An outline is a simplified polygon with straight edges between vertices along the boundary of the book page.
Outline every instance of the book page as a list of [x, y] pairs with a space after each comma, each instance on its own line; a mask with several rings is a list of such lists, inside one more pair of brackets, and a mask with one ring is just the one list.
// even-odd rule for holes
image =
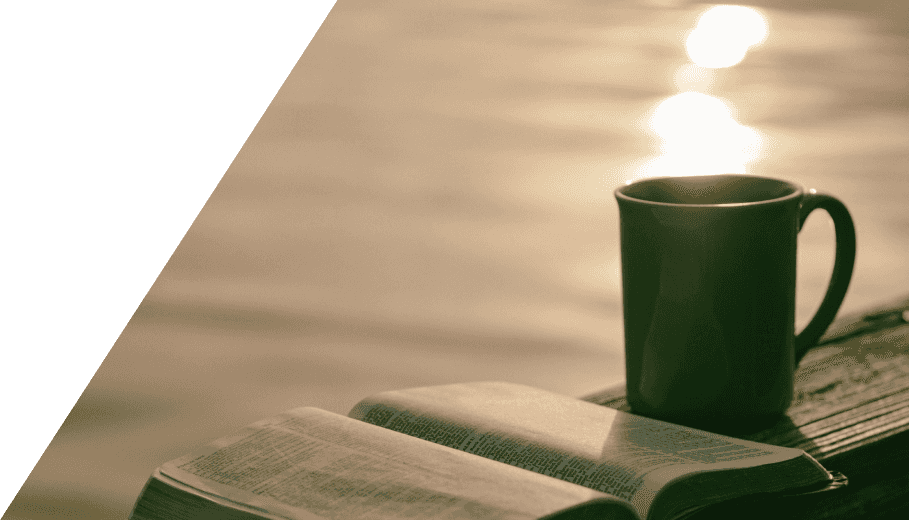
[[630, 506], [604, 494], [471, 455], [314, 408], [300, 408], [250, 426], [235, 435], [220, 439], [205, 448], [164, 465], [159, 469], [162, 474], [198, 490], [286, 518], [298, 518], [313, 514], [329, 519], [367, 518], [388, 519], [409, 518], [533, 520], [584, 503], [601, 503], [607, 518], [635, 518]]
[[[802, 456], [801, 450], [775, 447], [732, 438], [641, 417], [526, 386], [506, 383], [470, 383], [386, 392], [365, 400], [351, 410], [350, 417], [539, 473], [608, 493], [633, 503], [641, 517], [645, 518], [656, 495], [667, 483], [683, 475], [705, 470], [747, 467], [782, 461]], [[818, 471], [825, 472], [818, 463]]]

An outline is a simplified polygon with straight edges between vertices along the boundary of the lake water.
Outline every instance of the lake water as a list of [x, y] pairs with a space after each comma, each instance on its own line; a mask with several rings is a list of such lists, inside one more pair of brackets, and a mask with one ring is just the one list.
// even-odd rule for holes
[[[909, 152], [909, 15], [902, 3], [878, 1], [818, 10], [813, 2], [765, 2], [757, 7], [768, 34], [735, 65], [716, 69], [695, 66], [686, 50], [686, 39], [710, 5], [667, 1], [638, 2], [457, 0], [452, 2], [340, 0], [297, 65], [4, 518], [52, 518], [66, 514], [123, 519], [153, 468], [250, 421], [297, 406], [315, 406], [343, 414], [363, 396], [387, 389], [474, 380], [507, 380], [579, 396], [622, 380], [624, 369], [616, 204], [611, 191], [627, 180], [653, 174], [734, 170], [786, 178], [840, 197], [851, 211], [858, 231], [856, 271], [841, 313], [860, 311], [909, 294], [909, 185], [906, 174]], [[821, 212], [811, 215], [799, 238], [797, 322], [802, 327], [815, 311], [832, 270], [833, 229]]]

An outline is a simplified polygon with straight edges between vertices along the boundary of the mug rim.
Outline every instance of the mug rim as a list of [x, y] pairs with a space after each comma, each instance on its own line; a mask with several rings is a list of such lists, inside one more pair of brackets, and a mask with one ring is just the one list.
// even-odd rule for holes
[[[649, 177], [627, 182], [614, 190], [614, 194], [617, 199], [635, 203], [667, 207], [690, 208], [729, 208], [753, 206], [772, 203], [776, 203], [800, 197], [805, 193], [805, 189], [800, 185], [793, 182], [778, 178], [748, 174], [727, 173], [727, 174], [693, 175]], [[623, 190], [648, 182], [683, 179], [706, 178], [704, 177], [725, 178], [758, 179], [776, 182], [792, 188], [792, 193], [776, 198], [747, 202], [716, 203], [710, 204], [696, 204], [652, 201], [635, 197], [625, 194]]]

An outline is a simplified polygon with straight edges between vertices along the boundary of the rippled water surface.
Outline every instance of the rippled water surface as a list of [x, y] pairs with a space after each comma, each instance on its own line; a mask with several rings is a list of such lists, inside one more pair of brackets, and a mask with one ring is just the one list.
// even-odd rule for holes
[[[344, 414], [361, 397], [384, 389], [472, 380], [508, 380], [578, 395], [612, 384], [624, 376], [617, 211], [611, 190], [626, 181], [648, 175], [740, 171], [786, 178], [840, 197], [853, 213], [859, 241], [855, 276], [841, 312], [854, 312], [909, 294], [909, 183], [905, 180], [909, 150], [909, 15], [900, 2], [830, 3], [825, 11], [812, 8], [817, 2], [768, 2], [755, 6], [767, 34], [737, 65], [712, 69], [694, 64], [685, 43], [709, 5], [678, 2], [408, 1], [340, 0], [292, 73], [27, 482], [5, 518], [53, 518], [66, 514], [123, 519], [153, 468], [233, 429], [286, 408], [309, 405]], [[800, 236], [797, 321], [803, 326], [818, 305], [832, 268], [833, 230], [825, 213], [811, 216]]]

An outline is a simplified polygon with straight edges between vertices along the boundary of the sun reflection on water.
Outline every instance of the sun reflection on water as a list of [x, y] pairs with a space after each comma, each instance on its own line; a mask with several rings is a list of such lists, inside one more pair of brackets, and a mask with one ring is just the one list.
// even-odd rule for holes
[[729, 67], [741, 63], [750, 47], [760, 44], [766, 39], [768, 30], [766, 21], [762, 15], [752, 8], [729, 5], [720, 5], [710, 9], [701, 16], [696, 27], [689, 35], [686, 42], [686, 49], [691, 60], [700, 67], [715, 68]]
[[661, 155], [645, 165], [640, 173], [644, 176], [706, 175], [721, 173], [745, 173], [747, 163], [756, 159], [760, 152], [761, 136], [752, 128], [739, 124], [734, 118], [728, 105], [715, 97], [696, 92], [684, 92], [662, 101], [653, 112], [650, 118], [650, 128], [661, 140]]
[[681, 92], [662, 101], [650, 112], [648, 126], [659, 140], [661, 154], [637, 168], [635, 177], [706, 175], [721, 173], [747, 173], [747, 165], [760, 157], [762, 139], [757, 131], [736, 121], [731, 107], [725, 102], [706, 93], [712, 88], [718, 69], [729, 67], [740, 63], [750, 48], [766, 40], [769, 27], [764, 17], [754, 9], [740, 6], [722, 5], [713, 7], [705, 12], [687, 38], [686, 49], [692, 62], [677, 69], [674, 80]]

